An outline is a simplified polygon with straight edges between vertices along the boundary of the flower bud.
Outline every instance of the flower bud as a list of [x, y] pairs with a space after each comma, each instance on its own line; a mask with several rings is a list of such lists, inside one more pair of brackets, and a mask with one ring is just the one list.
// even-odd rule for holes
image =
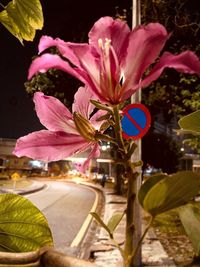
[[73, 118], [74, 116], [74, 121], [77, 129], [81, 136], [82, 136], [86, 139], [92, 141], [96, 140], [95, 137], [96, 130], [95, 129], [89, 121], [79, 113], [75, 112], [74, 111]]

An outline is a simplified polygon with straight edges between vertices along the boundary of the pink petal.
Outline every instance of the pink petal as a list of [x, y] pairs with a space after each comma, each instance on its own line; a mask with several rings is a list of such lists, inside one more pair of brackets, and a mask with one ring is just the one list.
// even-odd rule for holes
[[34, 94], [34, 99], [35, 107], [36, 111], [41, 123], [48, 129], [51, 131], [62, 131], [64, 132], [77, 134], [77, 131], [74, 123], [72, 114], [69, 111], [59, 100], [54, 97], [50, 96], [45, 96], [42, 92], [38, 92]]
[[[71, 44], [70, 47], [78, 57], [80, 61], [81, 68], [83, 73], [88, 74], [84, 76], [85, 80], [85, 84], [89, 86], [99, 100], [103, 102], [107, 102], [108, 100], [113, 98], [114, 90], [116, 83], [120, 82], [120, 77], [119, 64], [115, 52], [112, 47], [109, 51], [109, 57], [106, 61], [104, 58], [101, 58], [101, 55], [97, 53], [96, 49], [92, 46], [86, 45], [79, 45]], [[80, 70], [78, 68], [77, 72]]]
[[86, 118], [89, 119], [90, 117], [90, 120], [91, 124], [93, 125], [95, 129], [99, 130], [99, 129], [101, 125], [104, 121], [97, 121], [98, 118], [106, 114], [106, 112], [101, 110], [97, 111], [94, 115], [93, 113], [91, 119], [90, 116], [94, 109], [95, 108], [93, 104], [91, 104], [90, 100], [93, 99], [97, 100], [96, 96], [94, 96], [94, 93], [87, 87], [80, 87], [75, 95], [74, 103], [72, 107], [73, 112], [77, 112], [81, 114]]
[[98, 49], [99, 49], [99, 47], [98, 42], [101, 38], [104, 43], [106, 39], [112, 40], [111, 41], [111, 43], [118, 57], [119, 61], [120, 62], [126, 54], [126, 52], [130, 30], [127, 24], [121, 20], [117, 19], [114, 20], [113, 18], [109, 17], [102, 17], [96, 22], [90, 31], [88, 37], [89, 35], [89, 43], [93, 45]]
[[75, 66], [80, 67], [79, 59], [76, 56], [73, 51], [73, 50], [70, 49], [69, 44], [72, 44], [68, 42], [68, 43], [58, 38], [54, 39], [52, 37], [46, 36], [42, 36], [40, 40], [38, 48], [39, 52], [40, 53], [44, 51], [46, 49], [53, 46], [57, 47], [59, 51], [62, 55], [64, 57], [65, 57], [72, 62]]
[[[121, 76], [121, 71], [118, 59], [114, 49], [113, 49], [112, 45], [109, 45], [109, 49], [103, 49], [101, 56], [102, 62], [99, 68], [100, 68], [100, 72], [101, 74], [100, 79], [99, 86], [101, 90], [101, 94], [104, 99], [109, 102], [114, 103], [118, 102], [119, 98], [119, 90], [118, 85], [120, 84]], [[104, 45], [107, 46], [107, 44]]]
[[[91, 88], [98, 98], [102, 98], [101, 92], [99, 91], [100, 75], [100, 56], [97, 52], [95, 48], [86, 44], [76, 44], [70, 43], [72, 44], [69, 44], [70, 49], [73, 50], [74, 54], [78, 57], [80, 62], [80, 67], [76, 71], [80, 73], [79, 74], [84, 76], [85, 84], [89, 86]], [[73, 64], [75, 62], [71, 61], [72, 65]]]
[[86, 141], [80, 136], [70, 134], [66, 134], [61, 132], [52, 132], [45, 130], [34, 132], [18, 139], [14, 150], [13, 154], [19, 157], [26, 156], [30, 158], [49, 162], [50, 161], [55, 161], [63, 159], [72, 155], [80, 151], [85, 150], [91, 146], [91, 143]]
[[91, 114], [95, 107], [94, 106], [90, 101], [92, 99], [98, 100], [97, 99], [97, 98], [91, 90], [87, 87], [80, 87], [76, 93], [74, 97], [74, 102], [72, 106], [72, 110], [73, 112], [77, 112], [81, 114], [86, 118], [89, 119], [90, 114]]
[[[53, 37], [47, 36], [42, 36], [40, 39], [38, 47], [38, 50], [39, 54], [45, 50], [50, 47], [57, 46], [57, 40], [52, 38]], [[59, 39], [60, 42], [65, 42], [63, 41]]]
[[125, 59], [123, 66], [123, 69], [126, 82], [123, 86], [125, 90], [129, 89], [134, 85], [138, 83], [146, 69], [152, 64], [157, 57], [164, 46], [166, 41], [169, 37], [165, 28], [161, 24], [157, 23], [151, 23], [146, 26], [140, 26], [133, 30], [130, 36], [129, 47], [128, 45], [126, 61]]
[[90, 154], [89, 154], [87, 159], [83, 164], [79, 165], [78, 170], [84, 173], [85, 173], [89, 166], [90, 162], [91, 159], [96, 158], [100, 156], [100, 147], [98, 143], [94, 144], [91, 150]]
[[200, 77], [200, 61], [196, 55], [192, 52], [190, 51], [186, 51], [178, 55], [174, 55], [168, 52], [165, 52], [158, 63], [156, 64], [148, 76], [143, 80], [139, 86], [144, 87], [148, 86], [151, 82], [157, 79], [161, 74], [165, 68], [173, 68], [180, 72], [188, 73], [193, 74], [198, 74]]
[[68, 73], [72, 75], [77, 78], [83, 82], [85, 81], [82, 77], [81, 72], [80, 74], [70, 66], [68, 62], [61, 59], [58, 55], [54, 55], [46, 53], [39, 57], [34, 60], [33, 61], [30, 66], [28, 75], [28, 79], [31, 79], [33, 75], [34, 75], [38, 72], [45, 72], [51, 68], [54, 68], [59, 69]]
[[103, 122], [105, 122], [105, 120], [101, 121], [98, 121], [97, 119], [106, 114], [107, 114], [107, 112], [102, 110], [98, 110], [90, 119], [90, 121], [93, 126], [96, 130], [99, 130], [101, 125], [102, 125]]
[[[34, 60], [33, 61], [30, 66], [29, 70], [28, 79], [30, 79], [38, 72], [45, 72], [49, 70], [50, 68], [54, 68], [59, 69], [68, 73], [81, 81], [85, 84], [92, 88], [92, 89], [96, 95], [100, 97], [99, 93], [96, 88], [99, 77], [99, 69], [98, 64], [95, 63], [95, 59], [91, 53], [89, 52], [87, 48], [87, 54], [86, 58], [83, 58], [81, 64], [84, 67], [78, 68], [72, 68], [68, 62], [61, 59], [58, 55], [54, 55], [46, 53], [39, 57]], [[80, 54], [84, 53], [81, 49], [77, 49], [76, 51], [79, 56], [79, 52], [81, 53]], [[86, 54], [85, 48], [83, 45], [83, 49]], [[86, 67], [90, 68], [90, 70], [88, 71]], [[92, 71], [95, 70], [94, 72]]]

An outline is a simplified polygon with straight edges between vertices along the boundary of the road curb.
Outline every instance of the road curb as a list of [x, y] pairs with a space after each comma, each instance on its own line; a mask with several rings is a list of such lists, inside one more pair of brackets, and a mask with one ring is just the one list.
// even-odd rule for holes
[[93, 191], [94, 192], [96, 196], [95, 197], [95, 201], [87, 217], [84, 222], [75, 238], [74, 239], [70, 246], [73, 247], [78, 247], [81, 242], [83, 239], [85, 235], [86, 234], [89, 227], [93, 218], [91, 214], [90, 214], [91, 212], [95, 212], [97, 208], [99, 200], [99, 196], [97, 192], [93, 189], [89, 187], [89, 189]]
[[46, 188], [47, 186], [47, 185], [43, 183], [41, 184], [29, 189], [26, 188], [26, 189], [15, 190], [11, 189], [0, 189], [0, 192], [5, 194], [6, 193], [10, 193], [14, 194], [25, 195], [37, 192], [42, 190]]
[[[84, 223], [79, 232], [72, 243], [70, 247], [77, 248], [78, 257], [82, 259], [86, 260], [90, 259], [91, 249], [90, 251], [91, 245], [94, 241], [96, 233], [98, 229], [98, 224], [89, 213]], [[78, 182], [79, 185], [86, 187], [91, 190], [95, 192], [96, 196], [95, 202], [90, 212], [94, 212], [101, 213], [102, 209], [104, 208], [105, 200], [105, 195], [103, 189], [99, 186], [86, 182]], [[77, 182], [75, 181], [66, 181], [73, 183], [77, 184]]]

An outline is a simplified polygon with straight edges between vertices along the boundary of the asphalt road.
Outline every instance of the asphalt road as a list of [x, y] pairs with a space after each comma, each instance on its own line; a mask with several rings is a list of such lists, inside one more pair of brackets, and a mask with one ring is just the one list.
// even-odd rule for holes
[[70, 183], [53, 181], [53, 182], [44, 182], [47, 184], [47, 188], [41, 191], [25, 196], [30, 200], [41, 210], [47, 219], [53, 235], [55, 247], [58, 250], [65, 252], [67, 252], [72, 242], [76, 237], [94, 204], [96, 196], [95, 192], [83, 186]]

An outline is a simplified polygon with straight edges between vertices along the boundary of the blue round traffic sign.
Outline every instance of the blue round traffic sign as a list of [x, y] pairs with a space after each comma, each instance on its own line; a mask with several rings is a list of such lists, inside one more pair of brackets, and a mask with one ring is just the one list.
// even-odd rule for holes
[[125, 139], [127, 139], [131, 138], [135, 140], [139, 139], [145, 135], [150, 127], [151, 122], [151, 118], [149, 110], [142, 104], [141, 104], [135, 103], [137, 104], [130, 104], [126, 106], [123, 110], [123, 116], [121, 121], [122, 129], [122, 134]]

